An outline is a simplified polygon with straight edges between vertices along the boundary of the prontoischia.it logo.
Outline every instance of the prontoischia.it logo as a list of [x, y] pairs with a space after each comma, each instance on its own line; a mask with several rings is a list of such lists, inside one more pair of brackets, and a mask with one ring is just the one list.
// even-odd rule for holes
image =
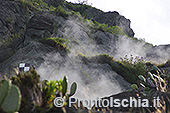
[[[159, 102], [160, 101], [159, 97], [154, 97], [152, 103], [151, 102], [150, 104], [148, 99], [143, 99], [140, 97], [137, 98], [137, 99], [133, 97], [131, 97], [128, 99], [115, 99], [112, 97], [108, 98], [110, 99], [105, 99], [99, 98], [90, 100], [88, 99], [79, 99], [74, 97], [70, 97], [69, 100], [68, 106], [71, 107], [72, 107], [72, 104], [76, 104], [77, 102], [77, 106], [80, 107], [82, 102], [83, 107], [85, 107], [89, 108], [94, 106], [97, 107], [160, 107]], [[64, 100], [62, 97], [58, 97], [54, 99], [54, 105], [57, 107], [61, 107], [63, 106], [65, 101]]]

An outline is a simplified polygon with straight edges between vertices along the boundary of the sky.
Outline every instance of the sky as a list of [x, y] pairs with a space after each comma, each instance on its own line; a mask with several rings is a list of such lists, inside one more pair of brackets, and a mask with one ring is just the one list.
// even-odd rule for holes
[[[88, 0], [88, 4], [92, 5], [92, 6], [102, 10], [106, 12], [111, 11], [118, 11], [120, 15], [126, 16], [124, 17], [131, 20], [131, 27], [135, 33], [135, 37], [145, 39], [145, 41], [153, 44], [154, 45], [170, 44], [170, 10], [169, 3], [170, 5], [170, 0]], [[78, 0], [77, 0], [66, 0], [70, 2], [70, 1], [74, 3], [79, 1]], [[80, 1], [84, 1], [83, 0], [79, 0]]]

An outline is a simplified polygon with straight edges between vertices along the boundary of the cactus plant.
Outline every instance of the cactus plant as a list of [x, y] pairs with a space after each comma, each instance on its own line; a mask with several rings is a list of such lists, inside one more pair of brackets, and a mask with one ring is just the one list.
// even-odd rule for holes
[[14, 85], [12, 85], [10, 91], [2, 104], [1, 107], [3, 110], [4, 111], [8, 113], [10, 113], [18, 111], [19, 109], [20, 104], [21, 100], [21, 96], [20, 91], [18, 87]]
[[137, 90], [138, 88], [139, 87], [135, 84], [132, 84], [131, 87], [133, 90]]
[[162, 74], [162, 72], [158, 67], [154, 66], [153, 65], [153, 69], [158, 72], [160, 73], [158, 74]]
[[66, 76], [65, 75], [62, 83], [62, 94], [63, 98], [65, 95], [66, 97], [67, 98], [74, 95], [77, 89], [77, 84], [75, 83], [76, 82], [72, 83], [70, 90], [70, 94], [66, 95], [67, 91], [67, 87], [68, 83]]
[[[62, 79], [54, 81], [55, 80], [51, 81], [46, 81], [46, 87], [45, 85], [43, 89], [45, 93], [44, 96], [45, 94], [45, 100], [49, 105], [50, 106], [53, 104], [51, 103], [54, 98], [59, 96], [65, 99], [66, 100], [71, 96], [73, 96], [76, 92], [77, 88], [77, 84], [75, 82], [71, 84], [70, 92], [69, 94], [67, 93], [68, 89], [67, 90], [68, 86], [68, 81], [66, 76], [65, 75], [62, 81]], [[63, 104], [65, 105], [68, 103]]]
[[138, 78], [144, 82], [146, 82], [145, 76], [144, 78], [142, 75], [139, 75]]
[[74, 95], [76, 91], [77, 87], [77, 84], [74, 82], [71, 86], [69, 97]]
[[64, 97], [67, 91], [67, 82], [68, 84], [67, 79], [65, 75], [62, 83], [62, 96]]
[[154, 78], [151, 72], [148, 72], [149, 79], [150, 77], [153, 81], [154, 79]]
[[21, 95], [20, 91], [18, 87], [14, 85], [11, 85], [10, 81], [8, 80], [4, 80], [0, 81], [0, 93], [1, 97], [0, 98], [0, 106], [4, 112], [11, 113], [18, 111], [20, 106], [21, 99]]
[[[141, 83], [139, 85], [138, 91], [142, 91], [142, 95], [143, 93], [145, 96], [145, 94], [149, 95], [148, 94], [150, 95], [152, 92], [157, 91], [166, 92], [168, 88], [168, 81], [165, 81], [169, 79], [169, 76], [165, 75], [163, 75], [163, 74], [160, 69], [155, 66], [153, 68], [156, 72], [157, 70], [157, 74], [153, 74], [150, 72], [148, 72], [148, 76], [145, 76], [145, 77], [141, 75], [138, 76], [139, 80], [140, 78]], [[137, 90], [137, 86], [138, 85], [134, 84], [130, 87], [134, 90]], [[165, 78], [163, 80], [162, 76], [163, 77]], [[161, 73], [163, 76], [160, 75]]]
[[0, 82], [0, 96], [1, 94], [0, 99], [0, 106], [4, 100], [9, 92], [11, 85], [9, 80], [3, 80], [1, 81]]

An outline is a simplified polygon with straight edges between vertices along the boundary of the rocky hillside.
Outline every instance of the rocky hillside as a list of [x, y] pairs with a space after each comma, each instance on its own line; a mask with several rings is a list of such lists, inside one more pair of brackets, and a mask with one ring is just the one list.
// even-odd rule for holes
[[[105, 12], [87, 5], [67, 3], [61, 0], [60, 1], [46, 0], [40, 0], [41, 2], [29, 0], [5, 0], [7, 1], [0, 0], [0, 70], [1, 76], [6, 74], [9, 78], [14, 73], [13, 69], [17, 67], [19, 63], [25, 62], [33, 65], [40, 75], [42, 80], [46, 79], [51, 80], [61, 79], [64, 75], [68, 76], [70, 83], [76, 81], [79, 85], [79, 89], [82, 89], [75, 96], [82, 98], [95, 98], [99, 96], [106, 96], [122, 92], [130, 88], [130, 80], [127, 76], [128, 73], [122, 73], [122, 70], [127, 71], [129, 70], [118, 63], [121, 57], [132, 55], [142, 57], [147, 61], [151, 61], [151, 63], [164, 63], [169, 60], [170, 52], [170, 45], [166, 45], [154, 46], [134, 37], [134, 33], [130, 26], [130, 20], [121, 15], [117, 12]], [[107, 61], [108, 55], [113, 56], [112, 60]], [[169, 65], [165, 67], [169, 69]], [[116, 68], [117, 65], [120, 68]]]
[[[120, 57], [131, 54], [135, 56], [137, 55], [145, 57], [150, 60], [156, 62], [160, 62], [162, 63], [169, 59], [169, 45], [152, 47], [153, 46], [144, 42], [144, 41], [133, 38], [134, 34], [133, 30], [130, 27], [130, 20], [122, 16], [117, 12], [103, 12], [97, 9], [85, 5], [66, 3], [61, 5], [50, 1], [46, 1], [51, 7], [43, 5], [38, 7], [39, 6], [33, 6], [34, 3], [21, 1], [1, 1], [0, 14], [0, 24], [1, 28], [0, 39], [0, 53], [1, 73], [5, 74], [5, 72], [9, 73], [11, 69], [17, 66], [21, 62], [28, 62], [37, 67], [38, 67], [44, 62], [44, 58], [48, 53], [57, 52], [61, 52], [61, 50], [57, 50], [54, 41], [41, 41], [47, 38], [53, 37], [57, 37], [69, 40], [67, 48], [68, 47], [71, 52], [68, 54], [65, 52], [67, 55], [76, 54], [76, 52], [80, 52], [88, 56], [92, 56], [97, 54], [101, 54], [103, 53], [112, 55], [114, 58], [119, 60]], [[107, 29], [105, 24], [111, 27], [114, 26], [119, 26], [120, 28]], [[122, 29], [123, 36], [119, 33]], [[86, 19], [82, 18], [81, 13], [84, 17], [84, 14]], [[62, 6], [58, 8], [58, 5]], [[81, 12], [79, 14], [76, 12]]]

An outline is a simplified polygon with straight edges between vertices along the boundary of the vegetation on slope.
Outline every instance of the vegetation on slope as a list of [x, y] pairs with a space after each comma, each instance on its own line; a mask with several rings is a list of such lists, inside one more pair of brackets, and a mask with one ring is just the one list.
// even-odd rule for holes
[[63, 37], [62, 38], [56, 37], [49, 37], [51, 38], [47, 38], [38, 40], [38, 41], [48, 45], [54, 47], [58, 50], [64, 50], [66, 52], [70, 52], [70, 49], [68, 47], [69, 40]]
[[33, 8], [34, 8], [40, 11], [54, 11], [57, 9], [51, 5], [52, 6], [47, 6], [49, 5], [42, 0], [19, 0], [17, 1], [21, 2], [22, 5], [25, 6], [29, 5], [30, 6]]
[[167, 62], [158, 66], [158, 67], [162, 68], [160, 67], [170, 67], [170, 60], [167, 61]]
[[101, 24], [96, 21], [93, 22], [93, 27], [104, 32], [108, 32], [113, 34], [116, 35], [125, 35], [122, 30], [119, 26], [112, 26], [112, 27], [105, 24]]
[[[125, 92], [121, 94], [115, 95], [116, 97], [114, 98], [118, 98], [122, 99], [132, 97], [136, 98], [140, 97], [144, 98], [148, 98], [151, 103], [153, 100], [152, 95], [159, 96], [161, 100], [159, 104], [163, 107], [161, 108], [154, 107], [150, 108], [144, 108], [135, 107], [137, 108], [132, 107], [122, 108], [122, 106], [119, 110], [115, 108], [99, 108], [93, 107], [92, 111], [95, 110], [99, 109], [103, 109], [107, 111], [113, 110], [124, 111], [132, 112], [137, 111], [153, 111], [151, 112], [159, 111], [164, 112], [168, 111], [169, 107], [168, 105], [169, 103], [168, 98], [169, 100], [170, 96], [168, 92], [170, 91], [170, 76], [164, 75], [161, 71], [161, 70], [156, 67], [153, 67], [154, 71], [155, 69], [156, 74], [152, 73], [144, 73], [141, 70], [145, 69], [145, 63], [140, 59], [136, 58], [138, 62], [134, 63], [132, 57], [131, 59], [127, 59], [126, 57], [120, 62], [112, 60], [114, 59], [108, 55], [103, 54], [105, 55], [100, 55], [93, 57], [86, 57], [82, 55], [78, 56], [81, 57], [83, 61], [87, 61], [83, 63], [93, 62], [96, 63], [108, 63], [112, 68], [112, 69], [118, 73], [125, 74], [124, 77], [130, 81], [128, 82], [135, 83], [137, 83], [132, 85], [132, 87], [133, 91], [127, 92]], [[40, 81], [40, 77], [35, 70], [36, 69], [31, 68], [31, 70], [25, 73], [21, 73], [17, 71], [16, 72], [16, 76], [12, 76], [10, 80], [12, 84], [17, 86], [20, 89], [22, 98], [21, 99], [21, 103], [20, 107], [19, 112], [23, 112], [28, 113], [32, 112], [36, 113], [40, 112], [42, 113], [63, 112], [67, 111], [68, 112], [78, 112], [82, 111], [87, 112], [89, 111], [83, 107], [83, 106], [79, 108], [76, 104], [72, 105], [77, 107], [68, 108], [68, 97], [74, 95], [77, 86], [74, 82], [71, 87], [71, 91], [69, 94], [67, 91], [67, 79], [65, 76], [64, 79], [48, 81], [49, 80]], [[60, 108], [62, 107], [57, 108], [54, 106], [53, 101], [56, 97], [63, 97], [65, 100], [64, 107]], [[122, 94], [126, 94], [125, 96], [121, 96]], [[133, 73], [131, 72], [135, 72], [139, 75]], [[134, 77], [136, 81], [132, 81], [134, 80]], [[139, 74], [143, 73], [142, 75]]]
[[[63, 88], [63, 81], [67, 81], [65, 77], [63, 80], [55, 81], [40, 81], [40, 77], [33, 68], [28, 72], [23, 74], [19, 73], [15, 73], [17, 74], [11, 78], [12, 84], [14, 84], [18, 86], [21, 92], [22, 97], [21, 102], [21, 106], [19, 112], [49, 112], [56, 111], [60, 112], [66, 108], [58, 108], [58, 109], [54, 107], [53, 102], [54, 98], [58, 96], [65, 96], [67, 99], [69, 95], [66, 90], [62, 90], [68, 88]], [[152, 90], [151, 89], [157, 89], [153, 91], [155, 92], [158, 91], [163, 92], [169, 92], [169, 76], [164, 76], [161, 72], [160, 74], [159, 69], [154, 70], [157, 73], [150, 73], [148, 78], [148, 69], [146, 63], [142, 57], [140, 59], [139, 57], [133, 58], [133, 56], [132, 55], [130, 59], [126, 56], [119, 61], [114, 60], [113, 57], [110, 56], [106, 54], [96, 56], [92, 57], [88, 57], [81, 55], [80, 56], [84, 62], [85, 63], [91, 62], [100, 63], [106, 63], [110, 65], [115, 72], [116, 72], [123, 77], [129, 82], [132, 83], [137, 83], [131, 86], [135, 91], [136, 92], [144, 94], [153, 94]], [[83, 7], [74, 6], [77, 7], [72, 11], [67, 11], [63, 5], [60, 5], [56, 7], [51, 5], [51, 6], [41, 0], [42, 1], [34, 0], [20, 0], [23, 6], [24, 5], [28, 5], [32, 7], [33, 7], [39, 11], [48, 11], [55, 12], [59, 15], [64, 17], [68, 17], [70, 15], [78, 15], [80, 14], [85, 15], [82, 9], [90, 6], [83, 5]], [[101, 24], [95, 21], [94, 22], [93, 24], [92, 24], [94, 28], [105, 32], [109, 32], [115, 35], [123, 35], [122, 31], [119, 27], [115, 26], [109, 27], [105, 24]], [[67, 40], [63, 38], [56, 37], [52, 37], [43, 40], [46, 44], [51, 44], [51, 42], [54, 42], [54, 46], [57, 46], [57, 48], [64, 48], [67, 52], [67, 46], [68, 40]], [[151, 79], [152, 78], [155, 84], [154, 88], [150, 87], [152, 86], [146, 82], [147, 79]], [[162, 65], [162, 67], [167, 66], [169, 66], [169, 60], [166, 64]], [[11, 40], [7, 41], [4, 40], [7, 45], [9, 41]], [[142, 91], [141, 92], [140, 87], [144, 87]], [[20, 37], [20, 35], [16, 35], [15, 37]], [[73, 11], [77, 11], [81, 13], [78, 13]], [[139, 84], [138, 82], [142, 83], [143, 85]], [[169, 95], [165, 93], [165, 97], [167, 95]], [[64, 103], [66, 107], [66, 105], [68, 103]], [[154, 78], [151, 76], [156, 76]]]
[[110, 65], [112, 67], [113, 71], [117, 72], [120, 75], [127, 81], [130, 83], [136, 83], [138, 78], [138, 75], [144, 74], [145, 75], [147, 71], [147, 69], [144, 61], [142, 57], [141, 59], [137, 57], [133, 59], [132, 55], [130, 59], [128, 59], [126, 55], [125, 58], [122, 59], [122, 61], [117, 61], [112, 58], [114, 57], [112, 57], [107, 54], [103, 54], [92, 57], [90, 57], [82, 56], [80, 53], [80, 57], [81, 57], [83, 61], [87, 63], [88, 62], [103, 63], [103, 64], [106, 63]]
[[66, 108], [62, 107], [64, 108], [56, 108], [53, 103], [53, 100], [57, 97], [61, 97], [65, 99], [65, 103], [63, 103], [65, 107], [67, 105], [67, 101], [69, 97], [74, 95], [76, 91], [77, 87], [77, 84], [74, 82], [71, 86], [70, 91], [68, 94], [67, 79], [65, 76], [64, 79], [48, 81], [49, 80], [40, 81], [40, 77], [35, 70], [36, 69], [31, 68], [30, 71], [27, 72], [22, 74], [20, 72], [16, 71], [16, 76], [12, 76], [11, 78], [12, 84], [14, 84], [19, 87], [22, 96], [21, 101], [19, 112], [30, 113], [30, 112], [37, 113], [41, 112], [42, 113], [50, 113], [54, 110], [60, 112]]

